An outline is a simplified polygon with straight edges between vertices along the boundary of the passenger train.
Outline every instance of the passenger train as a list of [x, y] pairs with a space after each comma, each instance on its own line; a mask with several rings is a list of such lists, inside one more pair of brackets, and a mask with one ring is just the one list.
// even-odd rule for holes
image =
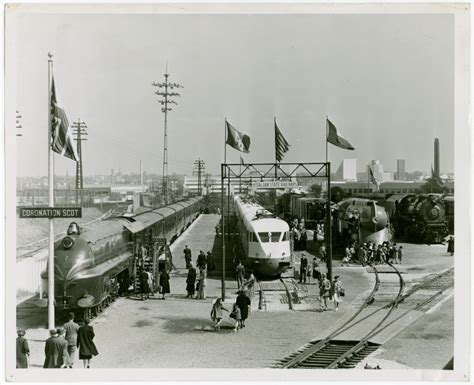
[[[129, 216], [113, 217], [95, 224], [82, 231], [77, 224], [72, 223], [68, 229], [67, 235], [55, 243], [55, 299], [57, 308], [83, 310], [85, 316], [90, 316], [92, 312], [100, 311], [101, 307], [109, 302], [119, 279], [126, 276], [131, 278], [134, 273], [134, 265], [137, 251], [145, 241], [152, 242], [159, 239], [171, 243], [197, 216], [202, 211], [203, 199], [199, 197], [180, 202], [164, 207]], [[43, 287], [47, 288], [48, 268], [42, 272]]]
[[257, 204], [245, 200], [238, 196], [234, 198], [234, 204], [244, 257], [244, 263], [250, 266], [256, 275], [267, 277], [277, 277], [290, 266], [291, 253], [290, 246], [289, 226], [285, 221], [274, 217], [272, 213]]

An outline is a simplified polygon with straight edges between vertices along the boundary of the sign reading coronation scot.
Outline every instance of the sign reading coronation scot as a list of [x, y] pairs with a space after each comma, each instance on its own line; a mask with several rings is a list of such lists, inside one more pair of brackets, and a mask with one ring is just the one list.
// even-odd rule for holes
[[19, 217], [22, 218], [82, 218], [82, 208], [68, 207], [21, 207], [19, 210]]

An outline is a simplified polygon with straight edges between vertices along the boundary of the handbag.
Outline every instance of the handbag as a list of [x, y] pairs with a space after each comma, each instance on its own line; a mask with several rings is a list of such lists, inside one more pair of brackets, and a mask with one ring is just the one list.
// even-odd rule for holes
[[345, 290], [344, 288], [340, 288], [339, 291], [339, 295], [342, 297], [346, 296], [345, 295]]

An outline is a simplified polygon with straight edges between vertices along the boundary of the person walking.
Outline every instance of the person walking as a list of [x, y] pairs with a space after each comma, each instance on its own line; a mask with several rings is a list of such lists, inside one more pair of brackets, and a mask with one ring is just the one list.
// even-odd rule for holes
[[342, 283], [339, 279], [340, 278], [337, 274], [334, 278], [332, 285], [333, 297], [334, 302], [335, 306], [335, 311], [337, 311], [339, 306], [339, 304], [341, 301], [341, 297], [345, 295], [344, 289]]
[[322, 244], [319, 249], [320, 260], [324, 262], [325, 264], [326, 260], [326, 248], [324, 244]]
[[141, 300], [148, 299], [149, 299], [149, 292], [148, 279], [148, 275], [145, 269], [143, 267], [139, 275], [140, 288]]
[[319, 269], [319, 265], [317, 261], [316, 257], [313, 258], [312, 271], [312, 276], [315, 284], [319, 284], [319, 283], [321, 279], [321, 273]]
[[304, 253], [301, 254], [300, 265], [300, 272], [299, 283], [306, 283], [307, 275], [308, 261]]
[[237, 289], [240, 291], [242, 288], [244, 281], [245, 269], [241, 261], [239, 261], [237, 267], [236, 266], [236, 271]]
[[321, 274], [320, 287], [320, 305], [322, 310], [325, 311], [327, 308], [327, 301], [330, 297], [331, 284], [329, 280], [327, 279], [325, 274]]
[[198, 291], [197, 298], [200, 299], [206, 299], [206, 295], [207, 277], [207, 272], [205, 268], [200, 268], [199, 272], [198, 285]]
[[256, 279], [252, 271], [250, 271], [249, 274], [249, 276], [246, 281], [244, 285], [244, 287], [251, 301], [254, 297], [255, 293], [255, 285]]
[[93, 341], [95, 334], [92, 326], [90, 326], [90, 321], [87, 317], [84, 321], [84, 325], [79, 328], [77, 335], [77, 346], [79, 349], [79, 359], [83, 360], [84, 368], [90, 368], [90, 362], [93, 357], [99, 354], [97, 349]]
[[397, 252], [398, 256], [398, 260], [400, 264], [402, 263], [403, 251], [403, 247], [401, 246], [400, 245]]
[[186, 283], [187, 298], [191, 298], [195, 295], [196, 275], [197, 275], [196, 270], [190, 262]]
[[245, 321], [248, 317], [249, 311], [249, 307], [251, 303], [250, 300], [246, 294], [242, 291], [240, 291], [236, 299], [236, 303], [240, 310], [241, 314], [241, 320], [240, 324], [241, 328], [245, 328]]
[[220, 325], [222, 321], [223, 315], [223, 311], [228, 311], [223, 305], [220, 297], [219, 297], [212, 302], [212, 307], [210, 315], [213, 322], [216, 322], [215, 326], [215, 330], [220, 330]]
[[20, 328], [17, 332], [18, 336], [16, 340], [16, 368], [28, 368], [28, 364], [30, 352], [28, 342], [24, 336], [26, 335], [26, 331]]
[[60, 368], [67, 359], [67, 345], [65, 346], [59, 338], [57, 329], [50, 329], [50, 337], [46, 340], [44, 352], [45, 352], [45, 360], [42, 368]]
[[205, 253], [204, 255], [204, 251], [201, 250], [197, 258], [196, 264], [197, 268], [206, 268], [207, 264], [207, 259]]
[[184, 251], [183, 249], [184, 255], [184, 257], [186, 265], [186, 269], [189, 269], [189, 265], [191, 264], [192, 258], [192, 253], [190, 248], [186, 244]]
[[214, 271], [215, 269], [214, 259], [210, 251], [207, 251], [206, 259], [207, 261], [208, 270], [210, 271]]
[[451, 236], [450, 237], [448, 240], [448, 244], [447, 251], [451, 256], [454, 255], [454, 238], [455, 237]]
[[170, 282], [170, 277], [166, 269], [164, 269], [160, 272], [159, 281], [159, 282], [161, 289], [162, 300], [165, 300], [165, 295], [169, 293], [170, 293], [170, 285], [169, 280]]
[[67, 367], [69, 360], [68, 347], [68, 343], [66, 339], [65, 338], [65, 332], [64, 328], [59, 327], [61, 328], [57, 328], [58, 339], [59, 347], [59, 351], [63, 353], [59, 355], [58, 362], [58, 364], [60, 368], [67, 368]]
[[341, 266], [349, 266], [349, 262], [351, 258], [351, 250], [348, 245], [345, 249], [345, 254], [342, 260], [342, 262]]
[[[219, 227], [219, 224], [216, 224], [215, 229], [216, 238], [219, 238], [219, 229], [220, 231]], [[220, 213], [219, 214], [220, 216]]]
[[229, 316], [231, 318], [235, 320], [234, 328], [234, 332], [237, 332], [239, 329], [241, 325], [241, 313], [240, 309], [236, 303], [233, 304], [233, 309]]
[[77, 349], [77, 332], [80, 326], [76, 323], [74, 321], [75, 316], [73, 312], [70, 312], [68, 316], [68, 322], [63, 325], [65, 332], [65, 337], [67, 342], [68, 360], [67, 366], [72, 369], [74, 364], [75, 358], [75, 353]]

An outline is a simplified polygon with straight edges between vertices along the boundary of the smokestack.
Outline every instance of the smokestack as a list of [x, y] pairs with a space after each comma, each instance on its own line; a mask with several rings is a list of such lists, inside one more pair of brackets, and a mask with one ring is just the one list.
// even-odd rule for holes
[[434, 145], [434, 173], [438, 178], [440, 174], [440, 163], [439, 144], [439, 139], [437, 138], [435, 138]]
[[143, 164], [141, 159], [140, 162], [140, 184], [143, 185]]
[[111, 169], [111, 186], [113, 186], [114, 182], [114, 171], [115, 170]]

